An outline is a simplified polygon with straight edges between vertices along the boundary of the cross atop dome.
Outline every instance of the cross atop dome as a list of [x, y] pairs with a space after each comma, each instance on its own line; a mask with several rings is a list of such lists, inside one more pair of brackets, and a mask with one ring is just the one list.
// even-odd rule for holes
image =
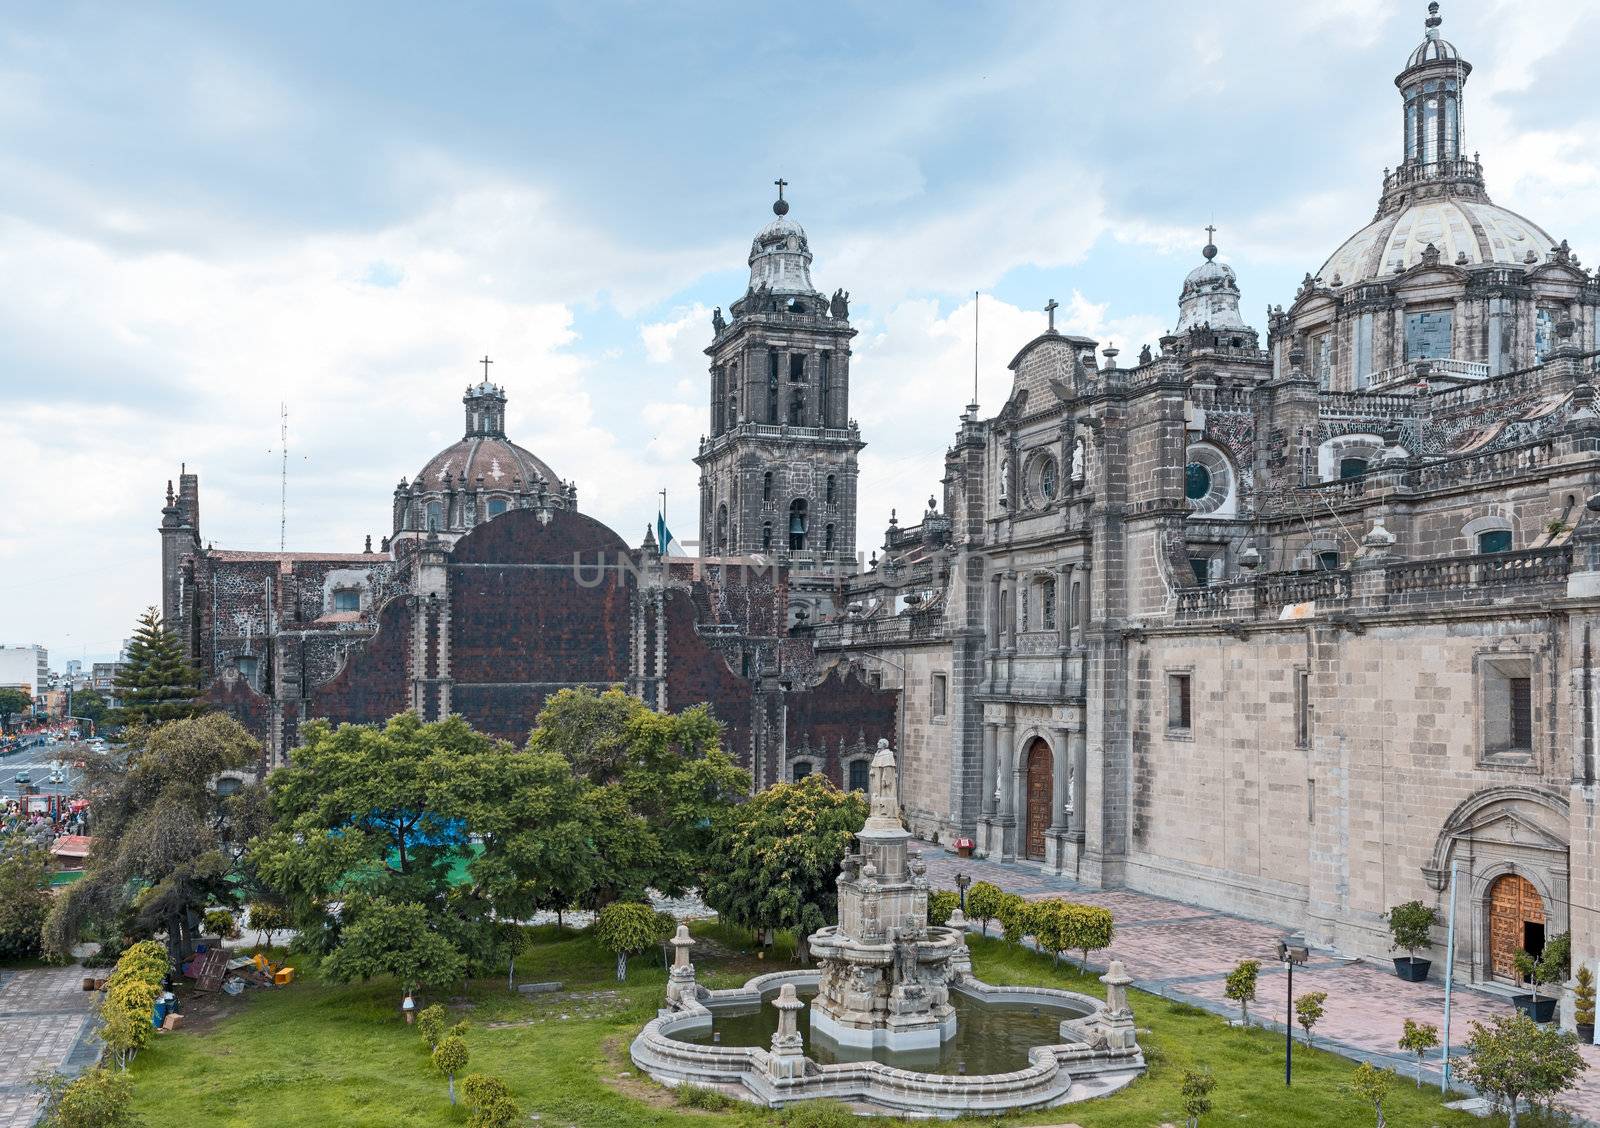
[[1214, 236], [1216, 229], [1215, 224], [1208, 224], [1205, 229], [1208, 235], [1208, 240], [1202, 252], [1204, 257], [1209, 261], [1214, 259], [1218, 251], [1214, 241]]
[[778, 189], [778, 198], [773, 205], [773, 212], [780, 217], [786, 215], [789, 209], [789, 204], [783, 197], [783, 190], [787, 186], [788, 182], [781, 177], [773, 182]]

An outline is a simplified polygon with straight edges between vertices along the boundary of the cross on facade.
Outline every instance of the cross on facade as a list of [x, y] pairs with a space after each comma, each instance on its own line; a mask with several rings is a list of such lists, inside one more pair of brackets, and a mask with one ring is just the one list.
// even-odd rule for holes
[[488, 375], [489, 365], [493, 363], [487, 355], [479, 361], [484, 367], [484, 382], [487, 383], [488, 379]]
[[787, 186], [788, 182], [781, 178], [774, 181], [774, 182], [778, 189], [779, 200], [783, 200], [783, 189]]
[[1052, 297], [1044, 308], [1048, 318], [1048, 331], [1053, 332], [1055, 331], [1054, 319], [1055, 315], [1055, 311], [1059, 306], [1058, 302]]

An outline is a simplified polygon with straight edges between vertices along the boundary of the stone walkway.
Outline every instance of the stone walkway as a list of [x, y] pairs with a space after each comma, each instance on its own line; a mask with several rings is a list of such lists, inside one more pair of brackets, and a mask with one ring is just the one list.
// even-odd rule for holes
[[83, 968], [73, 967], [0, 971], [0, 1030], [4, 1030], [4, 1052], [0, 1054], [0, 1128], [28, 1128], [33, 1124], [42, 1098], [31, 1082], [37, 1072], [55, 1070], [74, 1074], [93, 1064], [99, 1057], [99, 1045], [93, 1034], [95, 1022], [92, 1012], [101, 995], [82, 990]]
[[[1111, 909], [1117, 926], [1114, 944], [1091, 961], [1102, 968], [1111, 959], [1121, 960], [1138, 988], [1237, 1018], [1239, 1009], [1223, 994], [1225, 977], [1242, 959], [1255, 958], [1263, 964], [1250, 1021], [1283, 1030], [1286, 973], [1276, 959], [1275, 941], [1289, 932], [1261, 922], [1129, 891], [1096, 891], [1028, 867], [955, 857], [935, 847], [923, 847], [929, 880], [935, 888], [954, 889], [958, 870], [1030, 898], [1059, 895]], [[1315, 1029], [1317, 1044], [1353, 1058], [1392, 1066], [1411, 1077], [1415, 1060], [1395, 1047], [1408, 1017], [1442, 1026], [1444, 995], [1442, 978], [1419, 984], [1403, 983], [1388, 968], [1314, 952], [1308, 964], [1295, 970], [1294, 991], [1297, 996], [1316, 989], [1328, 992], [1324, 1017]], [[1456, 983], [1453, 993], [1451, 1025], [1452, 1060], [1462, 1053], [1472, 1022], [1511, 1012], [1511, 1003], [1502, 996]], [[1590, 1066], [1570, 1100], [1573, 1110], [1600, 1123], [1600, 1045], [1581, 1048]], [[1436, 1055], [1423, 1070], [1438, 1085], [1440, 1064]]]

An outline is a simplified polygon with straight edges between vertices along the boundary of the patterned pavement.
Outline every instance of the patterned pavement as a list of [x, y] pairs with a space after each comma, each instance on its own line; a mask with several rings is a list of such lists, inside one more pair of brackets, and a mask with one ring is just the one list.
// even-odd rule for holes
[[[1103, 968], [1112, 959], [1120, 959], [1139, 988], [1236, 1018], [1239, 1010], [1223, 993], [1225, 976], [1243, 959], [1254, 958], [1263, 963], [1251, 1022], [1283, 1029], [1286, 972], [1276, 960], [1276, 941], [1289, 931], [1249, 919], [1140, 893], [1092, 890], [1064, 878], [1043, 874], [1032, 868], [977, 859], [960, 859], [936, 847], [923, 847], [929, 881], [937, 888], [954, 889], [958, 870], [1032, 899], [1060, 895], [1111, 909], [1117, 924], [1114, 945], [1090, 962]], [[1353, 1058], [1392, 1066], [1411, 1076], [1415, 1060], [1395, 1047], [1407, 1017], [1442, 1025], [1443, 980], [1411, 985], [1376, 965], [1314, 952], [1308, 964], [1295, 970], [1294, 994], [1326, 990], [1325, 1016], [1314, 1030], [1317, 1044]], [[1453, 993], [1451, 1027], [1452, 1059], [1462, 1052], [1471, 1022], [1510, 1012], [1511, 1004], [1504, 996], [1457, 984]], [[1600, 1045], [1581, 1048], [1590, 1067], [1569, 1100], [1574, 1110], [1600, 1123]], [[1439, 1062], [1436, 1056], [1423, 1070], [1438, 1084]]]
[[95, 1022], [92, 1012], [101, 995], [82, 990], [83, 968], [74, 966], [65, 968], [42, 968], [0, 972], [0, 1030], [4, 1031], [4, 1053], [0, 1055], [0, 1128], [31, 1128], [40, 1103], [39, 1091], [30, 1083], [37, 1072], [55, 1070], [74, 1074], [98, 1060], [99, 1046], [93, 1034]]

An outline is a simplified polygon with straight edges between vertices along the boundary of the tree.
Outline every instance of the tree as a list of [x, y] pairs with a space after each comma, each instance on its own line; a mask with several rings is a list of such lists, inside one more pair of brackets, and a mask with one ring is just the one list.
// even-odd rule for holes
[[1410, 958], [1415, 959], [1417, 951], [1432, 947], [1431, 929], [1439, 922], [1436, 910], [1417, 900], [1392, 907], [1385, 916], [1392, 937], [1392, 948], [1406, 951]]
[[1583, 1027], [1588, 1027], [1587, 1036], [1591, 1041], [1596, 1018], [1596, 991], [1595, 980], [1587, 965], [1581, 965], [1578, 970], [1574, 987], [1574, 1022], [1579, 1028], [1580, 1037], [1584, 1035]]
[[1297, 997], [1295, 1003], [1297, 1021], [1305, 1031], [1307, 1045], [1312, 1045], [1312, 1028], [1325, 1014], [1324, 1004], [1327, 998], [1327, 991], [1312, 991]]
[[45, 1074], [35, 1081], [44, 1090], [45, 1098], [36, 1123], [37, 1128], [141, 1128], [146, 1123], [132, 1108], [133, 1091], [130, 1079], [120, 1073], [95, 1066], [73, 1079], [59, 1073]]
[[380, 898], [359, 898], [345, 904], [345, 913], [352, 920], [343, 929], [340, 943], [324, 964], [324, 973], [333, 982], [365, 981], [383, 975], [391, 975], [405, 985], [439, 986], [462, 979], [466, 972], [466, 960], [448, 938], [441, 934], [423, 905]]
[[443, 1005], [436, 1003], [422, 1009], [417, 1016], [416, 1023], [418, 1030], [430, 1053], [437, 1047], [446, 1034], [447, 1011]]
[[968, 891], [967, 897], [968, 915], [980, 923], [980, 934], [986, 937], [988, 922], [997, 917], [1003, 903], [1004, 891], [992, 883], [981, 881], [973, 884]]
[[447, 1076], [450, 1105], [455, 1105], [455, 1075], [467, 1066], [469, 1058], [469, 1050], [463, 1037], [453, 1033], [442, 1039], [432, 1052], [432, 1061], [436, 1068]]
[[1394, 1074], [1389, 1070], [1375, 1066], [1369, 1062], [1362, 1062], [1355, 1070], [1350, 1085], [1354, 1093], [1372, 1105], [1376, 1118], [1376, 1128], [1386, 1128], [1386, 1119], [1383, 1104], [1388, 1095], [1394, 1079]]
[[705, 902], [734, 924], [756, 930], [793, 929], [798, 939], [797, 956], [803, 963], [808, 957], [807, 936], [837, 917], [837, 881], [840, 865], [852, 839], [867, 817], [867, 801], [857, 792], [842, 792], [820, 773], [814, 773], [797, 782], [777, 783], [740, 805], [722, 810], [717, 817], [710, 856], [719, 862], [706, 876]]
[[595, 935], [600, 944], [616, 956], [616, 977], [619, 982], [625, 981], [627, 958], [661, 942], [672, 934], [670, 922], [664, 931], [661, 917], [647, 904], [628, 902], [614, 902], [601, 910], [595, 922]]
[[1242, 1025], [1248, 1027], [1248, 1006], [1255, 998], [1260, 966], [1259, 961], [1246, 959], [1240, 962], [1237, 966], [1227, 977], [1225, 987], [1225, 995], [1228, 999], [1238, 1002], [1241, 1007]]
[[1495, 1016], [1489, 1025], [1472, 1022], [1466, 1059], [1459, 1068], [1462, 1077], [1509, 1115], [1509, 1128], [1516, 1128], [1521, 1098], [1551, 1102], [1573, 1086], [1587, 1064], [1577, 1050], [1576, 1037], [1551, 1029], [1543, 1029], [1525, 1014]]
[[202, 927], [206, 933], [214, 933], [224, 940], [238, 939], [241, 935], [237, 919], [231, 911], [224, 909], [218, 909], [206, 912], [203, 919]]
[[112, 714], [113, 723], [152, 727], [170, 721], [195, 717], [205, 710], [199, 700], [202, 690], [200, 673], [187, 661], [181, 642], [165, 628], [159, 612], [152, 606], [141, 616], [128, 648], [128, 657], [114, 681], [115, 695], [122, 703]]
[[211, 782], [221, 773], [257, 766], [261, 746], [231, 717], [211, 713], [138, 731], [128, 757], [91, 759], [87, 786], [95, 818], [95, 839], [84, 877], [56, 899], [46, 926], [46, 947], [55, 958], [66, 958], [85, 923], [109, 925], [131, 908], [133, 925], [148, 935], [165, 930], [171, 961], [178, 964], [189, 953], [206, 906], [238, 904], [245, 843], [260, 828], [254, 788], [225, 798], [217, 794]]
[[72, 717], [89, 720], [96, 728], [104, 723], [109, 712], [109, 707], [103, 696], [91, 686], [74, 692], [72, 696]]
[[101, 1005], [102, 1026], [99, 1035], [121, 1070], [125, 1070], [132, 1059], [152, 1039], [154, 1006], [163, 989], [163, 982], [169, 971], [166, 952], [161, 944], [148, 941], [130, 946], [121, 956], [106, 985], [106, 995]]
[[1008, 946], [1022, 942], [1031, 929], [1032, 922], [1031, 904], [1019, 894], [1005, 893], [998, 914], [1003, 936]]
[[257, 932], [257, 947], [271, 943], [274, 933], [292, 929], [292, 922], [286, 909], [275, 902], [258, 900], [250, 903], [248, 910], [248, 926]]
[[1098, 906], [1069, 903], [1063, 903], [1063, 939], [1067, 948], [1081, 951], [1080, 970], [1088, 972], [1087, 960], [1090, 952], [1105, 949], [1113, 943], [1115, 932], [1113, 915], [1109, 909]]
[[1210, 1112], [1214, 1106], [1210, 1096], [1216, 1085], [1216, 1079], [1210, 1071], [1185, 1070], [1182, 1076], [1180, 1092], [1182, 1099], [1187, 1128], [1198, 1128], [1201, 1117]]
[[514, 969], [515, 959], [528, 948], [528, 937], [521, 925], [515, 922], [504, 922], [499, 929], [500, 944], [508, 959], [508, 991], [515, 991], [515, 978]]
[[28, 690], [18, 687], [0, 688], [0, 725], [7, 723], [13, 715], [26, 715], [32, 712], [32, 695]]
[[1438, 1026], [1430, 1023], [1421, 1023], [1407, 1017], [1404, 1022], [1404, 1031], [1398, 1043], [1399, 1048], [1416, 1057], [1416, 1085], [1420, 1089], [1422, 1065], [1427, 1052], [1440, 1044], [1440, 1032]]
[[20, 829], [0, 835], [0, 961], [38, 957], [43, 949], [43, 928], [52, 904], [50, 888], [50, 855], [42, 837]]

